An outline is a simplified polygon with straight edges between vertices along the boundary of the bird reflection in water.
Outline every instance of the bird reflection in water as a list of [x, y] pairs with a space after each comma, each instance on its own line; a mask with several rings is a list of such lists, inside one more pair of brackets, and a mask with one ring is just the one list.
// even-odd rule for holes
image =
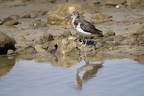
[[95, 76], [93, 75], [97, 75], [96, 74], [100, 68], [104, 67], [102, 66], [103, 62], [95, 63], [90, 63], [90, 62], [85, 60], [85, 62], [86, 64], [78, 69], [77, 71], [76, 78], [76, 89], [78, 90], [82, 90], [83, 83], [87, 81], [93, 77]]

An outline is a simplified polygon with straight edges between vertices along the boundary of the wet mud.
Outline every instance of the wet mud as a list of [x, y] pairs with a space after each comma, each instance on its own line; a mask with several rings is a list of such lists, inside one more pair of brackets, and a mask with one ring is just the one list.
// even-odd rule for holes
[[[18, 59], [34, 59], [40, 62], [50, 62], [55, 65], [69, 66], [81, 60], [86, 56], [89, 61], [92, 59], [97, 59], [99, 62], [107, 58], [132, 58], [138, 60], [139, 62], [143, 62], [143, 60], [138, 58], [138, 57], [142, 58], [144, 54], [144, 17], [144, 13], [142, 10], [144, 9], [142, 0], [121, 0], [123, 1], [115, 0], [98, 1], [92, 0], [90, 3], [86, 0], [82, 0], [78, 1], [74, 0], [64, 0], [60, 1], [54, 0], [44, 0], [40, 1], [36, 0], [21, 0], [7, 1], [1, 0], [0, 3], [1, 7], [0, 12], [1, 15], [0, 20], [0, 26], [1, 30], [0, 30], [2, 34], [7, 34], [8, 36], [4, 39], [0, 36], [2, 38], [0, 44], [1, 44], [0, 48], [1, 54], [5, 54], [14, 56]], [[90, 38], [86, 38], [83, 40], [81, 36], [72, 28], [71, 24], [71, 20], [64, 20], [65, 17], [71, 14], [75, 10], [80, 12], [83, 17], [87, 20], [93, 23], [98, 29], [102, 30], [104, 36], [102, 37], [93, 36]], [[10, 47], [7, 47], [7, 43], [3, 43], [3, 41], [8, 43]], [[2, 48], [4, 48], [5, 52], [1, 51]], [[13, 12], [9, 10], [16, 10]]]

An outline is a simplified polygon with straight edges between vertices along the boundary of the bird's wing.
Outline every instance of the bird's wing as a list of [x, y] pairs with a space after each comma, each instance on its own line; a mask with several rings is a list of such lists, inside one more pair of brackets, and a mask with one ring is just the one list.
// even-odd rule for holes
[[98, 29], [96, 29], [94, 25], [89, 22], [85, 20], [83, 22], [82, 20], [80, 26], [82, 29], [83, 30], [87, 32], [91, 32], [89, 33], [95, 34], [102, 35], [102, 31]]

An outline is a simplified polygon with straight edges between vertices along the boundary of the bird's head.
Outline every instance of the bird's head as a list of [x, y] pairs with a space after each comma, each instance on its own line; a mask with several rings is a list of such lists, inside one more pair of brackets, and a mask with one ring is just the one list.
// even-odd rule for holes
[[71, 12], [73, 13], [65, 18], [65, 19], [68, 18], [70, 18], [75, 19], [80, 17], [80, 16], [79, 12], [75, 11], [73, 12]]
[[71, 15], [71, 17], [72, 19], [79, 18], [80, 14], [76, 11], [74, 11]]

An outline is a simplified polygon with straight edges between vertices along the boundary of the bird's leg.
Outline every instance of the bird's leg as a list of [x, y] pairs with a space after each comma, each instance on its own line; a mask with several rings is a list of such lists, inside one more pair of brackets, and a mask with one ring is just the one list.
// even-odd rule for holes
[[86, 38], [82, 37], [82, 42], [85, 43], [84, 39]]
[[81, 42], [80, 45], [83, 45], [83, 39], [82, 41], [80, 37], [79, 39], [79, 42]]
[[[83, 41], [84, 41], [84, 47], [86, 47], [88, 41], [87, 41], [87, 39], [83, 37], [84, 38]], [[84, 40], [85, 39], [85, 40]]]
[[85, 48], [87, 44], [87, 39], [85, 42]]
[[85, 37], [83, 37], [80, 39], [82, 43], [79, 44], [81, 45], [85, 44], [84, 45], [85, 48], [87, 44], [87, 39], [86, 41]]
[[87, 58], [86, 54], [84, 54], [84, 60], [86, 64], [89, 64], [89, 60]]

